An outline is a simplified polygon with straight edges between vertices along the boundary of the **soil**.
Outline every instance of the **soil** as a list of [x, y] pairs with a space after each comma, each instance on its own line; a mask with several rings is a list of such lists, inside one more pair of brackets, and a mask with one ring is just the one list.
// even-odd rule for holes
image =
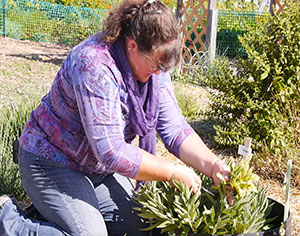
[[[48, 89], [55, 75], [71, 47], [70, 46], [47, 43], [35, 42], [24, 40], [19, 40], [0, 37], [0, 108], [10, 100], [20, 97], [32, 94], [32, 89], [44, 91], [46, 89]], [[292, 222], [293, 236], [300, 236], [300, 187], [291, 187], [290, 210], [292, 217]], [[268, 191], [267, 193], [269, 197], [282, 203], [285, 201], [285, 186], [281, 183], [275, 180], [267, 180], [262, 177], [260, 181], [262, 185], [268, 185]], [[158, 149], [161, 156], [169, 158], [167, 152], [162, 148], [162, 144], [158, 144]]]

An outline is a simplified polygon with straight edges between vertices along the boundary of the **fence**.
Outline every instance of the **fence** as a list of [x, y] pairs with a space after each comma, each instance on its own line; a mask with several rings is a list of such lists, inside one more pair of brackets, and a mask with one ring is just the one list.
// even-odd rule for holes
[[107, 10], [67, 6], [34, 0], [2, 0], [2, 5], [0, 9], [0, 20], [1, 18], [0, 28], [3, 37], [8, 37], [20, 39], [25, 39], [66, 44], [75, 44], [92, 34], [100, 30], [102, 19], [107, 15]]
[[217, 54], [227, 56], [231, 58], [234, 58], [238, 56], [245, 57], [247, 56], [245, 51], [242, 47], [238, 39], [238, 35], [243, 35], [248, 30], [255, 31], [259, 24], [267, 24], [267, 17], [269, 13], [249, 12], [220, 11], [218, 15], [217, 41]]
[[[41, 41], [57, 43], [70, 44], [74, 45], [85, 38], [101, 29], [101, 23], [103, 19], [108, 13], [108, 9], [96, 9], [67, 6], [34, 0], [2, 0], [2, 4], [0, 8], [0, 32], [3, 37], [8, 37], [20, 39], [27, 39], [37, 41]], [[217, 53], [231, 57], [240, 56], [245, 56], [245, 53], [239, 42], [237, 37], [246, 31], [246, 25], [255, 28], [257, 23], [264, 20], [265, 15], [256, 13], [223, 11], [219, 11], [218, 20], [217, 47]], [[189, 37], [186, 41], [186, 45], [199, 49], [200, 44], [194, 41], [199, 38], [199, 33], [206, 24], [206, 19], [204, 16], [202, 25], [197, 25], [192, 28], [197, 30], [189, 33]], [[200, 38], [204, 43], [205, 38], [205, 34], [201, 34]], [[191, 25], [187, 24], [186, 29], [188, 32], [191, 28]]]

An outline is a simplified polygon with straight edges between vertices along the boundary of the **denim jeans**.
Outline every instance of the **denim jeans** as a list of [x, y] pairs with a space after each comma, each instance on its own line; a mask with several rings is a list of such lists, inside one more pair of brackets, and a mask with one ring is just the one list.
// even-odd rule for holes
[[98, 235], [121, 236], [125, 235], [140, 236], [148, 235], [148, 233], [138, 230], [147, 227], [136, 214], [132, 208], [135, 204], [131, 200], [134, 187], [129, 179], [118, 174], [102, 175], [88, 175], [72, 169], [57, 162], [36, 156], [21, 149], [20, 152], [19, 169], [22, 182], [27, 194], [34, 205], [48, 222], [43, 222], [27, 218], [17, 207], [12, 201], [6, 203], [0, 214], [0, 235], [10, 235], [14, 236], [19, 235], [25, 236], [29, 235], [54, 236], [62, 235], [91, 236]]

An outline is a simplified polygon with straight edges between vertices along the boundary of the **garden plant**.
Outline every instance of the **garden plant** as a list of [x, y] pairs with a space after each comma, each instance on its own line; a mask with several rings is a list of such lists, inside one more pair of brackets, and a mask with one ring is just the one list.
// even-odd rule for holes
[[210, 94], [210, 106], [206, 113], [207, 119], [213, 119], [215, 123], [214, 127], [215, 131], [213, 138], [217, 146], [229, 148], [236, 150], [237, 146], [242, 143], [245, 136], [251, 137], [255, 153], [254, 160], [261, 172], [269, 176], [283, 177], [283, 171], [281, 163], [286, 163], [288, 159], [293, 159], [295, 166], [292, 174], [294, 183], [299, 183], [300, 178], [299, 171], [300, 161], [299, 157], [300, 109], [300, 43], [300, 2], [291, 2], [288, 8], [282, 13], [268, 18], [267, 24], [260, 23], [255, 31], [249, 30], [244, 36], [239, 39], [247, 54], [247, 59], [236, 58], [234, 60], [218, 56], [212, 65], [201, 57], [201, 61], [190, 65], [184, 78], [190, 78], [194, 82], [206, 87]]
[[[181, 235], [188, 235], [188, 232], [224, 235], [227, 234], [233, 234], [256, 233], [264, 230], [268, 230], [271, 226], [273, 218], [267, 218], [270, 212], [272, 207], [266, 195], [266, 188], [260, 187], [258, 176], [252, 172], [252, 168], [248, 167], [251, 158], [249, 155], [247, 158], [238, 162], [232, 160], [228, 163], [231, 168], [231, 176], [229, 182], [226, 182], [221, 175], [219, 175], [220, 185], [214, 185], [211, 179], [199, 173], [202, 180], [202, 185], [207, 191], [203, 191], [199, 188], [198, 192], [194, 193], [185, 185], [180, 182], [152, 182], [144, 184], [141, 188], [141, 190], [136, 192], [135, 201], [141, 206], [134, 209], [138, 212], [140, 217], [147, 219], [151, 226], [143, 230], [150, 230], [154, 228], [161, 229], [161, 232], [168, 232], [171, 236], [181, 231]], [[233, 196], [234, 200], [232, 206], [228, 202], [228, 197]], [[228, 185], [233, 190], [229, 193], [225, 192]]]
[[30, 113], [38, 104], [40, 98], [37, 94], [26, 98], [24, 97], [21, 103], [10, 103], [10, 105], [3, 107], [0, 112], [0, 195], [5, 194], [13, 194], [18, 200], [26, 202], [28, 199], [26, 194], [22, 186], [19, 174], [17, 165], [13, 161], [12, 155], [13, 143], [16, 139], [18, 139], [29, 117]]

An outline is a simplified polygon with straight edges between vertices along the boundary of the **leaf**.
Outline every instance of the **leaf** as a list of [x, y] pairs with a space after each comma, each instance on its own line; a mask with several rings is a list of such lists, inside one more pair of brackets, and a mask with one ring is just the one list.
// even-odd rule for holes
[[266, 70], [262, 75], [261, 73], [261, 80], [263, 80], [267, 78], [269, 74], [268, 70], [267, 72]]
[[143, 231], [147, 231], [151, 230], [155, 228], [162, 223], [160, 222], [156, 222], [158, 223], [153, 224], [146, 228], [142, 229], [139, 230]]
[[149, 219], [157, 217], [155, 216], [157, 215], [152, 213], [146, 212], [144, 213], [140, 213], [137, 215], [143, 218]]

